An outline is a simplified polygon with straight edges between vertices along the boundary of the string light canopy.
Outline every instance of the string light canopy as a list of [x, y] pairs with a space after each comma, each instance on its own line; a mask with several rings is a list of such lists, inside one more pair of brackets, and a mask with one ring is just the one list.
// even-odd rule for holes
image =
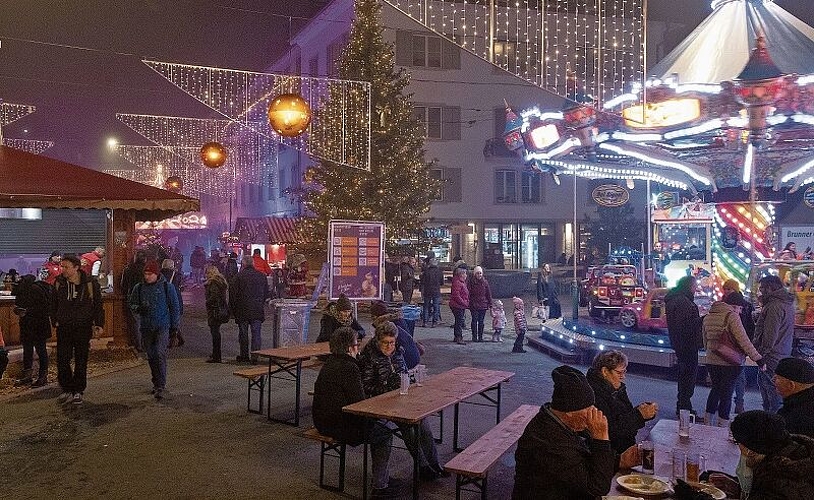
[[[347, 80], [250, 72], [238, 70], [143, 60], [145, 64], [182, 90], [237, 125], [270, 141], [275, 140], [319, 158], [355, 168], [370, 170], [370, 130], [371, 124], [370, 83]], [[287, 94], [299, 95], [311, 108], [312, 118], [303, 132], [295, 137], [282, 136], [270, 128], [268, 112], [275, 97]], [[334, 103], [329, 112], [323, 112], [329, 100]]]
[[24, 151], [34, 154], [40, 154], [54, 145], [54, 142], [49, 141], [25, 139], [3, 138], [2, 143], [3, 145]]
[[10, 139], [4, 139], [3, 127], [36, 111], [36, 107], [32, 105], [7, 103], [0, 99], [0, 144], [6, 145], [12, 147], [36, 154], [53, 145], [52, 143], [43, 149], [38, 151], [37, 149], [43, 146], [43, 141], [28, 142], [27, 140], [19, 139], [14, 140], [14, 144], [10, 143]]

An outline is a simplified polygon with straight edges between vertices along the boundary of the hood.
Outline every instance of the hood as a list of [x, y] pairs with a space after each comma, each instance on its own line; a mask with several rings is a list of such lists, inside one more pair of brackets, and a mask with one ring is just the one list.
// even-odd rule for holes
[[735, 312], [733, 306], [730, 305], [722, 301], [716, 301], [711, 304], [709, 311], [709, 314], [725, 314], [729, 312]]
[[765, 304], [776, 301], [783, 303], [790, 304], [794, 303], [794, 295], [784, 289], [779, 289], [762, 296], [761, 301]]

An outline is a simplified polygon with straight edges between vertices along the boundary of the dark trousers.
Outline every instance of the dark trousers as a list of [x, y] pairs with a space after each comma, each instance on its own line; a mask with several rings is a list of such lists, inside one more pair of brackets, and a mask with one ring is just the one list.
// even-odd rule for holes
[[409, 284], [405, 283], [402, 283], [403, 286], [400, 289], [402, 296], [403, 302], [406, 304], [411, 304], [413, 294], [414, 290], [413, 283], [409, 281]]
[[692, 403], [692, 397], [694, 392], [698, 369], [698, 359], [697, 354], [694, 356], [682, 356], [677, 358], [677, 370], [678, 374], [677, 379], [678, 390], [677, 397], [677, 410], [685, 409], [688, 410], [693, 410]]
[[41, 339], [39, 340], [33, 339], [29, 341], [23, 342], [23, 368], [26, 373], [30, 373], [33, 367], [33, 359], [35, 349], [37, 354], [39, 363], [38, 376], [42, 378], [47, 376], [49, 360], [46, 343], [46, 339]]
[[[90, 340], [92, 336], [92, 324], [70, 324], [64, 325], [60, 324], [57, 328], [57, 348], [58, 380], [63, 392], [82, 393], [87, 388], [87, 367], [90, 345]], [[71, 359], [75, 360], [73, 368], [71, 368]]]
[[474, 341], [478, 342], [482, 341], [484, 329], [484, 321], [486, 310], [479, 310], [471, 309], [471, 329], [473, 340]]
[[462, 339], [462, 334], [464, 326], [465, 316], [466, 309], [451, 308], [454, 316], [455, 321], [453, 326], [454, 332], [454, 338], [457, 340]]
[[212, 340], [212, 359], [219, 361], [222, 359], [221, 346], [221, 339], [220, 324], [210, 324], [209, 327]]
[[716, 411], [720, 419], [729, 420], [732, 399], [735, 383], [742, 370], [742, 366], [720, 365], [706, 365], [712, 382], [712, 386], [707, 400], [706, 409], [706, 413], [714, 414]]

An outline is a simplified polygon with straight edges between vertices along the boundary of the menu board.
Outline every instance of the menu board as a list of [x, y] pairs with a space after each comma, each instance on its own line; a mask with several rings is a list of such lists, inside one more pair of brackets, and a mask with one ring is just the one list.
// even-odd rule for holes
[[376, 222], [332, 220], [329, 227], [329, 249], [330, 269], [329, 300], [334, 300], [344, 293], [350, 300], [362, 300], [381, 299], [382, 277], [382, 266], [384, 254], [384, 246], [385, 228], [383, 223]]

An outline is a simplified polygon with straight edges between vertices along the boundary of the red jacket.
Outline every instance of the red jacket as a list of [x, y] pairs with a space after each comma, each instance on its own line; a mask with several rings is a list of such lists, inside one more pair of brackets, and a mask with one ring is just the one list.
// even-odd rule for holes
[[94, 251], [83, 254], [81, 257], [82, 264], [81, 268], [88, 276], [92, 276], [92, 269], [94, 265], [97, 261], [101, 260], [101, 257]]
[[466, 282], [454, 277], [452, 284], [449, 306], [452, 308], [461, 309], [465, 309], [469, 308], [469, 291]]
[[267, 276], [271, 275], [272, 271], [268, 263], [262, 256], [258, 255], [253, 255], [253, 266], [254, 268]]
[[44, 280], [44, 281], [53, 286], [56, 280], [57, 276], [61, 275], [62, 272], [60, 264], [54, 262], [49, 259], [41, 266], [47, 271], [47, 275]]
[[473, 310], [486, 310], [490, 308], [492, 303], [492, 298], [488, 281], [484, 278], [479, 279], [473, 276], [468, 282], [469, 300], [469, 307]]

